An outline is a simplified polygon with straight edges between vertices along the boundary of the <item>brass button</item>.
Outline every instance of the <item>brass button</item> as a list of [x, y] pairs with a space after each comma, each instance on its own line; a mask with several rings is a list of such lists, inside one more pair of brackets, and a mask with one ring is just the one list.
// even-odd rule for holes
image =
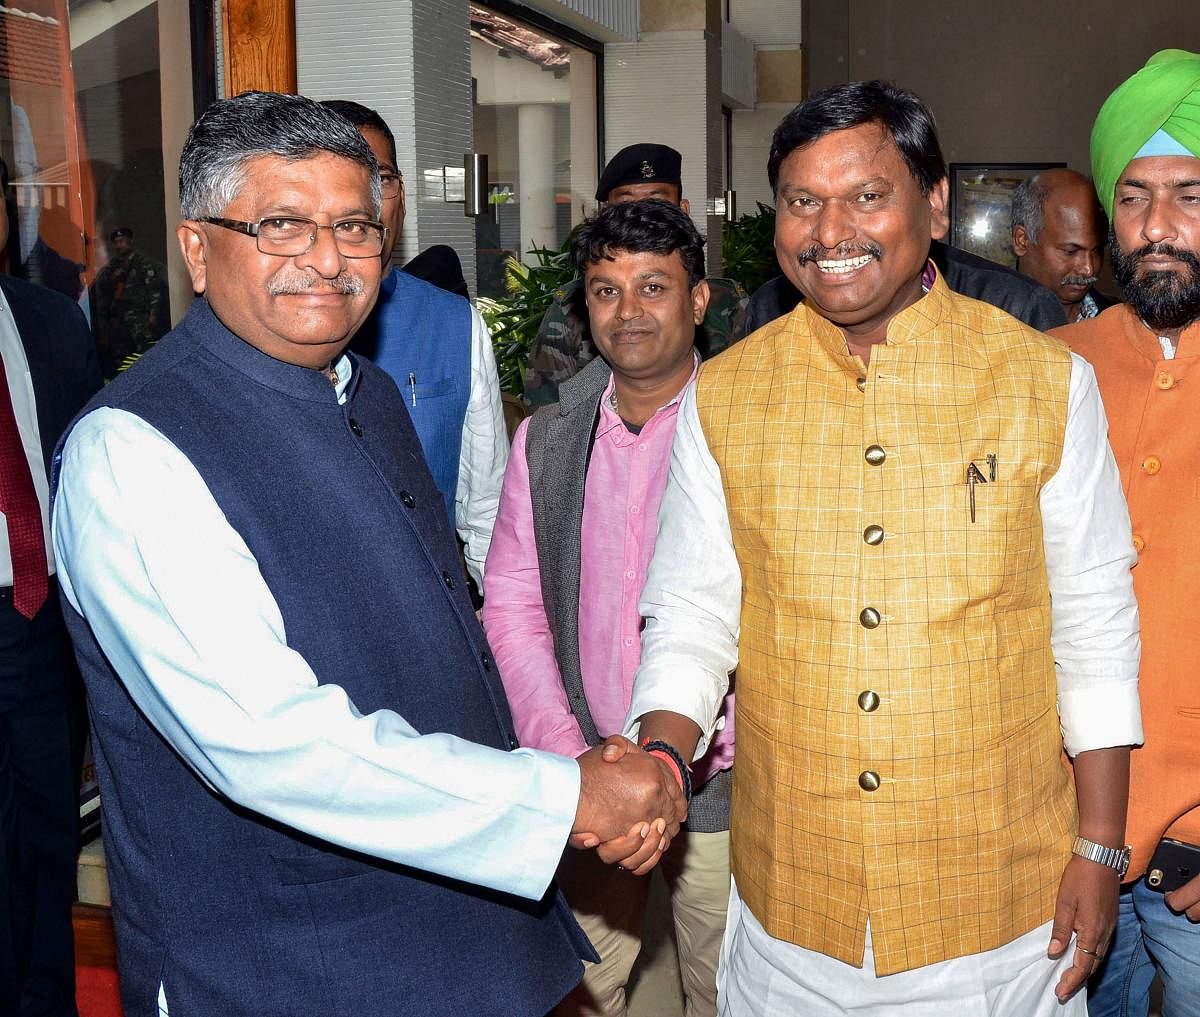
[[869, 607], [864, 609], [860, 612], [859, 619], [861, 624], [864, 628], [871, 629], [877, 628], [881, 620], [881, 615], [876, 609]]
[[882, 527], [877, 524], [870, 524], [863, 532], [863, 539], [868, 545], [875, 546], [881, 544], [884, 538], [884, 531]]
[[1156, 456], [1150, 455], [1143, 460], [1141, 466], [1143, 471], [1148, 475], [1156, 475], [1161, 469], [1161, 460]]
[[1165, 391], [1171, 389], [1176, 383], [1172, 374], [1167, 371], [1161, 371], [1156, 375], [1155, 382], [1156, 386], [1161, 390]]
[[867, 379], [863, 377], [856, 378], [856, 384], [859, 391], [864, 392], [867, 384]]
[[878, 445], [874, 444], [866, 448], [864, 455], [866, 462], [871, 465], [876, 466], [881, 465], [885, 460], [887, 455], [884, 449]]
[[879, 789], [881, 782], [879, 775], [875, 771], [866, 770], [859, 774], [858, 781], [859, 787], [864, 791], [873, 792]]
[[880, 706], [880, 700], [878, 694], [871, 690], [863, 690], [858, 697], [858, 704], [861, 710], [867, 713], [873, 712]]
[[1133, 547], [1136, 552], [1140, 554], [1144, 550], [1145, 544], [1144, 538], [1138, 534], [1134, 534], [1132, 540]]

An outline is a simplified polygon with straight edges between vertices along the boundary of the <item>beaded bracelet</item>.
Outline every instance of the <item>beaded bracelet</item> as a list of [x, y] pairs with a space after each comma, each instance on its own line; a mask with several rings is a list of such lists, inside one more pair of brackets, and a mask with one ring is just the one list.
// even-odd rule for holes
[[658, 756], [671, 765], [679, 779], [686, 803], [690, 803], [692, 796], [692, 790], [691, 773], [679, 752], [667, 742], [656, 739], [647, 739], [642, 742], [640, 747], [648, 754], [652, 754]]

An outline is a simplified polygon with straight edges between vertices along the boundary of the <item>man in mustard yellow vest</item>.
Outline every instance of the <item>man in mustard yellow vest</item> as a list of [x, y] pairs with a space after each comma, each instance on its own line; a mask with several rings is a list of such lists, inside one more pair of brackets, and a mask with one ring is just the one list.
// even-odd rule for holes
[[1142, 740], [1137, 688], [1139, 648], [1130, 526], [1093, 372], [1062, 345], [995, 308], [950, 292], [926, 256], [947, 228], [947, 176], [931, 114], [916, 96], [883, 82], [854, 82], [812, 96], [789, 114], [775, 133], [768, 167], [778, 207], [776, 243], [780, 264], [806, 301], [705, 365], [681, 406], [657, 545], [640, 606], [647, 625], [628, 727], [694, 758], [707, 747], [729, 672], [736, 666], [738, 751], [731, 820], [733, 888], [718, 982], [722, 1017], [866, 1014], [987, 1017], [1085, 1014], [1081, 986], [1108, 949], [1127, 852], [1124, 838], [1129, 746]]

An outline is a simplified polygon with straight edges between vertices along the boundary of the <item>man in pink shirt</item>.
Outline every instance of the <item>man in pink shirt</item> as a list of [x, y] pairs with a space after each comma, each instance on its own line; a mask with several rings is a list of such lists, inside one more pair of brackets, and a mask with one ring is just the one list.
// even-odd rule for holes
[[[523, 423], [515, 436], [485, 573], [484, 624], [512, 709], [518, 737], [524, 745], [576, 756], [623, 728], [641, 651], [638, 601], [655, 544], [659, 503], [666, 483], [679, 399], [696, 372], [695, 326], [703, 320], [708, 299], [701, 239], [686, 212], [662, 200], [609, 205], [579, 230], [572, 252], [583, 282], [592, 335], [601, 355], [560, 388], [560, 400]], [[729, 893], [728, 818], [733, 743], [731, 695], [724, 728], [689, 777], [694, 790], [687, 824], [660, 861], [670, 892], [689, 1017], [716, 1014], [715, 971]], [[562, 889], [601, 957], [557, 1015], [625, 1015], [625, 986], [640, 946], [649, 883], [582, 852], [568, 852], [558, 872]]]

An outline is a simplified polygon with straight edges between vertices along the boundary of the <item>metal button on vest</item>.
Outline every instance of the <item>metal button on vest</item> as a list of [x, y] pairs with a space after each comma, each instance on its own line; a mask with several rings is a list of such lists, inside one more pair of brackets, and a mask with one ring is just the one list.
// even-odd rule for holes
[[453, 590], [455, 586], [454, 577], [447, 571], [442, 571], [442, 577], [447, 588]]
[[508, 737], [508, 745], [510, 750], [516, 750], [519, 746], [519, 741], [513, 736]]
[[881, 465], [885, 460], [887, 456], [886, 452], [881, 446], [873, 444], [867, 447], [864, 454], [865, 459], [868, 464], [875, 466]]
[[1155, 382], [1158, 389], [1165, 391], [1170, 389], [1175, 385], [1176, 381], [1171, 373], [1167, 371], [1161, 371], [1156, 375]]
[[480, 660], [482, 666], [485, 672], [491, 673], [493, 669], [493, 661], [491, 655], [486, 651], [481, 653]]
[[355, 436], [361, 438], [363, 435], [363, 429], [360, 423], [354, 418], [350, 418], [349, 423], [350, 428]]
[[881, 544], [884, 538], [884, 531], [882, 527], [876, 524], [870, 524], [863, 532], [863, 539], [868, 545], [875, 546]]
[[864, 609], [860, 612], [859, 619], [861, 624], [864, 628], [871, 629], [877, 628], [881, 620], [881, 615], [876, 609], [869, 607]]
[[865, 390], [867, 383], [867, 379], [863, 377], [856, 378], [856, 385], [859, 391], [865, 392]]
[[1161, 461], [1157, 456], [1151, 455], [1142, 460], [1141, 469], [1148, 475], [1156, 475], [1161, 469]]
[[406, 508], [412, 509], [415, 505], [415, 500], [411, 494], [406, 491], [401, 491], [399, 496], [402, 503]]
[[862, 791], [873, 792], [879, 789], [881, 782], [879, 775], [873, 771], [867, 770], [859, 774], [858, 783]]
[[880, 699], [877, 693], [871, 690], [863, 690], [858, 697], [858, 705], [863, 712], [870, 713], [875, 711], [880, 706]]
[[1144, 538], [1138, 534], [1134, 534], [1132, 538], [1132, 544], [1135, 551], [1140, 554], [1144, 550], [1145, 544]]

